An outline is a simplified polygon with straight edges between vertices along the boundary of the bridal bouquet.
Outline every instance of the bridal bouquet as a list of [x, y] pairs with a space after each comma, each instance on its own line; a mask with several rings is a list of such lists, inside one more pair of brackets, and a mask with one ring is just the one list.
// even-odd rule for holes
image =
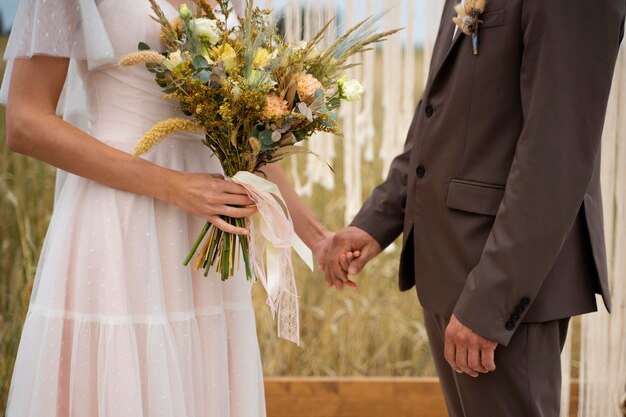
[[[265, 268], [272, 268], [267, 278], [282, 281], [274, 275], [291, 275], [290, 250], [294, 248], [307, 263], [312, 264], [312, 254], [296, 236], [284, 201], [275, 185], [255, 174], [265, 165], [279, 161], [290, 155], [307, 152], [306, 148], [296, 145], [317, 132], [341, 133], [334, 112], [343, 102], [360, 100], [364, 88], [355, 80], [348, 80], [341, 74], [350, 66], [347, 60], [397, 31], [378, 33], [374, 27], [380, 16], [368, 18], [349, 30], [327, 49], [320, 46], [330, 26], [329, 21], [317, 35], [307, 42], [288, 43], [279, 35], [277, 27], [271, 20], [271, 11], [254, 8], [252, 0], [247, 1], [244, 15], [239, 17], [240, 26], [229, 28], [226, 23], [233, 12], [228, 0], [219, 0], [215, 10], [204, 0], [195, 0], [192, 6], [182, 4], [177, 19], [169, 21], [155, 0], [149, 0], [155, 15], [154, 19], [162, 26], [161, 40], [166, 51], [156, 51], [144, 43], [139, 43], [139, 51], [123, 58], [119, 64], [126, 66], [145, 64], [163, 90], [166, 99], [178, 102], [182, 117], [162, 121], [145, 134], [136, 147], [136, 156], [148, 152], [166, 136], [178, 132], [198, 132], [204, 135], [203, 142], [220, 161], [226, 176], [245, 187], [259, 208], [261, 220], [260, 231], [268, 245], [259, 249], [250, 219], [223, 218], [229, 223], [243, 228], [250, 222], [250, 238], [225, 233], [207, 223], [185, 261], [186, 266], [197, 252], [196, 269], [203, 268], [206, 276], [210, 268], [216, 267], [224, 281], [234, 274], [239, 254], [243, 257], [247, 277], [265, 278]], [[261, 251], [267, 253], [267, 266], [259, 257]], [[295, 286], [286, 285], [282, 290], [295, 293]]]

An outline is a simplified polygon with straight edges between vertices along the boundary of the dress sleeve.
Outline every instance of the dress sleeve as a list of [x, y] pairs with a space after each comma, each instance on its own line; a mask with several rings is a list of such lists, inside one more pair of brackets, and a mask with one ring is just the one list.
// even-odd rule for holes
[[113, 48], [106, 29], [99, 12], [98, 6], [101, 0], [21, 0], [5, 52], [4, 58], [7, 62], [7, 67], [0, 91], [0, 104], [6, 104], [10, 79], [14, 60], [20, 58], [27, 59], [39, 55], [68, 58], [78, 61], [85, 61], [89, 70], [115, 62], [115, 56]]

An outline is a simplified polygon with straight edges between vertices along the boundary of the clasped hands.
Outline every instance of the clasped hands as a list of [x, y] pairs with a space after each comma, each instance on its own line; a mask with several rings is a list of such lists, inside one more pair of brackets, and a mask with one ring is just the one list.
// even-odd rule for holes
[[[326, 283], [329, 288], [334, 287], [340, 291], [346, 286], [353, 288], [357, 285], [350, 277], [357, 275], [362, 271], [366, 264], [381, 252], [380, 244], [369, 234], [360, 228], [351, 226], [333, 234], [329, 234], [319, 241], [314, 250], [316, 257], [325, 276]], [[447, 361], [456, 372], [465, 374], [474, 377], [491, 372], [496, 369], [494, 358], [495, 350], [498, 344], [479, 335], [460, 322], [453, 314], [445, 332], [445, 341], [444, 354]]]

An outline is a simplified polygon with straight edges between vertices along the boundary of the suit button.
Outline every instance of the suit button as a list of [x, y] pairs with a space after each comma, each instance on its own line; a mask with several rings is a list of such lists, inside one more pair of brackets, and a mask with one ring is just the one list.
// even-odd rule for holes
[[419, 165], [416, 170], [416, 173], [419, 178], [423, 178], [426, 172], [425, 168], [423, 165]]
[[515, 314], [520, 315], [522, 314], [525, 309], [525, 307], [523, 306], [517, 306], [515, 310]]
[[525, 297], [521, 300], [520, 304], [524, 306], [528, 306], [530, 303], [530, 299], [526, 297]]
[[519, 320], [520, 316], [518, 313], [513, 313], [512, 315], [511, 313], [510, 319], [511, 321], [515, 321]]
[[432, 105], [430, 104], [428, 104], [425, 109], [425, 113], [428, 118], [432, 117], [434, 113], [434, 109]]
[[505, 325], [506, 330], [508, 330], [510, 331], [514, 329], [515, 325], [512, 321], [507, 321]]

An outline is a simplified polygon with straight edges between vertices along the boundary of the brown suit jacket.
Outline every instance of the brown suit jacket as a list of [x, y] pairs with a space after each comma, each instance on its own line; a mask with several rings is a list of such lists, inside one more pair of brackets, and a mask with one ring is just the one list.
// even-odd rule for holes
[[352, 224], [370, 233], [384, 248], [404, 232], [404, 244], [400, 270], [400, 288], [405, 291], [416, 285], [422, 306], [448, 318], [453, 312], [462, 323], [487, 338], [506, 346], [520, 322], [536, 322], [563, 318], [596, 310], [595, 293], [603, 294], [605, 305], [610, 308], [600, 184], [600, 152], [601, 136], [616, 59], [624, 28], [625, 0], [489, 0], [479, 32], [480, 54], [474, 57], [470, 39], [459, 31], [454, 38], [454, 1], [447, 0], [426, 87], [409, 131], [405, 149], [392, 164], [387, 180], [376, 188]]

